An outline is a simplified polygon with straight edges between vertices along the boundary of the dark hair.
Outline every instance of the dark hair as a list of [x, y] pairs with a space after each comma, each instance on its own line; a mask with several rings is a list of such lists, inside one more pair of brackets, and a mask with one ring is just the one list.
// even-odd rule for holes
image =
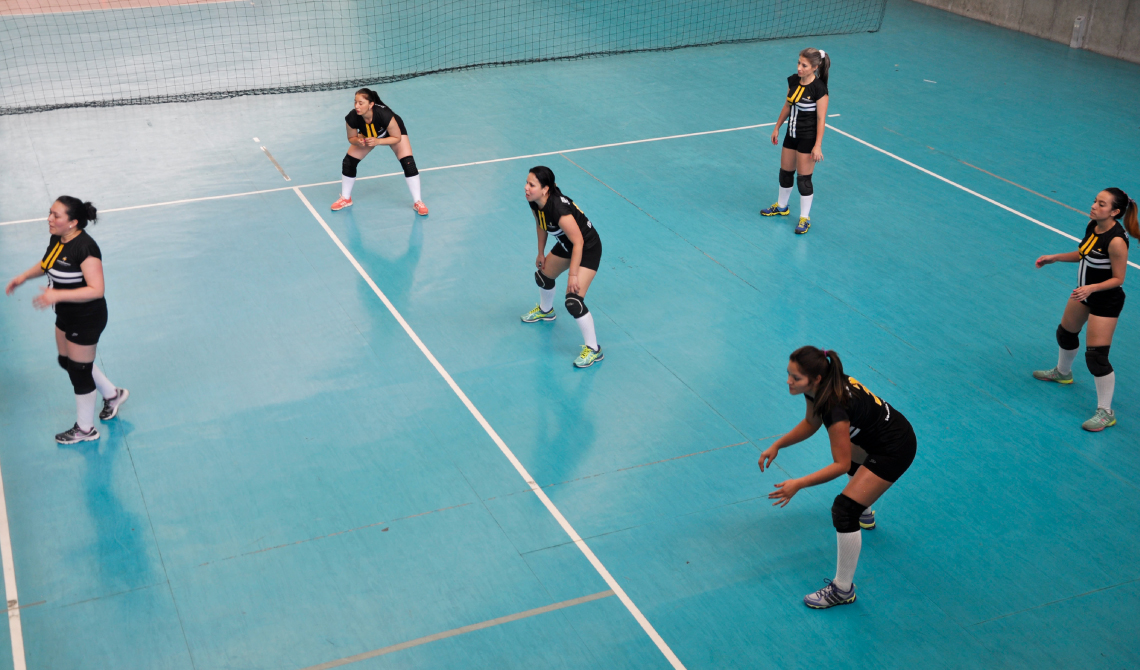
[[365, 95], [372, 103], [377, 104], [383, 104], [377, 93], [373, 90], [368, 88], [362, 88], [357, 91], [354, 95]]
[[813, 346], [804, 346], [794, 351], [790, 357], [810, 379], [821, 377], [814, 401], [814, 411], [817, 416], [823, 416], [830, 412], [837, 404], [843, 405], [846, 397], [845, 390], [846, 377], [838, 354], [833, 351], [821, 350]]
[[78, 222], [77, 227], [81, 230], [85, 228], [88, 223], [95, 223], [97, 216], [97, 210], [91, 202], [84, 202], [77, 198], [65, 195], [57, 198], [57, 201], [65, 206], [69, 220], [75, 220]]
[[830, 57], [823, 51], [813, 48], [806, 48], [800, 52], [799, 56], [805, 58], [816, 71], [816, 75], [823, 83], [826, 86], [828, 82], [828, 75], [830, 64]]
[[1123, 225], [1131, 236], [1135, 238], [1140, 238], [1140, 224], [1138, 224], [1137, 205], [1123, 190], [1115, 187], [1111, 187], [1103, 190], [1113, 195], [1112, 209], [1119, 210], [1119, 212], [1114, 218], [1120, 221], [1123, 217]]
[[561, 196], [561, 192], [556, 183], [554, 174], [552, 170], [545, 166], [536, 166], [530, 169], [530, 173], [534, 175], [541, 186], [548, 187], [550, 190], [548, 194], [548, 198]]

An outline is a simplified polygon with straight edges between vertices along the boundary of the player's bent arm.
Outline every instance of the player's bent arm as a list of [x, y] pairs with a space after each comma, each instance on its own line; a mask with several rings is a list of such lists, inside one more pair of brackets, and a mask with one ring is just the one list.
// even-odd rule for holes
[[567, 214], [560, 217], [559, 224], [565, 235], [573, 244], [569, 272], [570, 276], [576, 276], [580, 266], [584, 243], [584, 239], [581, 231], [575, 219], [572, 215]]
[[361, 147], [365, 146], [363, 137], [356, 128], [354, 128], [346, 123], [347, 138], [350, 144]]
[[801, 488], [816, 486], [833, 480], [845, 474], [850, 470], [851, 460], [850, 423], [846, 421], [832, 423], [828, 431], [833, 459], [833, 463], [811, 474], [798, 479]]
[[820, 149], [822, 145], [822, 140], [826, 125], [826, 119], [829, 97], [827, 94], [817, 101], [817, 123], [815, 149]]
[[1051, 262], [1062, 262], [1075, 263], [1080, 262], [1081, 258], [1079, 251], [1074, 251], [1060, 254], [1055, 254], [1048, 257], [1051, 258]]
[[814, 406], [811, 401], [807, 401], [807, 409], [805, 418], [786, 434], [775, 441], [769, 448], [777, 450], [799, 443], [809, 438], [817, 432], [822, 423], [821, 419], [814, 415]]
[[89, 257], [82, 262], [80, 267], [87, 286], [75, 289], [59, 291], [55, 302], [78, 303], [89, 302], [104, 297], [104, 282], [102, 262], [99, 258]]
[[1091, 286], [1096, 291], [1101, 291], [1110, 290], [1121, 286], [1124, 282], [1127, 265], [1128, 254], [1127, 243], [1121, 238], [1112, 239], [1108, 250], [1111, 264], [1112, 274], [1112, 278]]
[[790, 104], [785, 100], [778, 117], [775, 128], [778, 130], [788, 118], [790, 114]]
[[45, 273], [41, 266], [37, 263], [27, 270], [12, 279], [6, 287], [6, 293], [9, 294], [17, 287], [30, 279], [36, 278], [44, 275]]

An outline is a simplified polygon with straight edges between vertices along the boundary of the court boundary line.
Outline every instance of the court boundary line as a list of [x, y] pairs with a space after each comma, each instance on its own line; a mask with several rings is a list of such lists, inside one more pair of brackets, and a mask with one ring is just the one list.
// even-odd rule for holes
[[[1079, 243], [1081, 239], [1067, 233], [1023, 213], [938, 174], [835, 127], [828, 123], [826, 127], [861, 144], [963, 191], [1044, 228]], [[1128, 265], [1140, 269], [1140, 265], [1130, 261]]]
[[640, 610], [559, 510], [481, 413], [430, 351], [404, 318], [304, 195], [299, 187], [293, 187], [294, 192], [411, 339], [468, 410], [563, 529], [654, 643], [675, 670], [686, 670], [684, 666]]
[[14, 567], [14, 558], [10, 536], [8, 514], [2, 472], [0, 472], [0, 561], [3, 569], [5, 597], [7, 605], [12, 653], [14, 670], [26, 670], [26, 664], [21, 616]]
[[370, 651], [304, 668], [301, 670], [327, 670], [440, 640], [500, 625], [602, 599], [615, 595], [611, 589], [601, 592], [568, 600], [465, 626], [422, 637]]

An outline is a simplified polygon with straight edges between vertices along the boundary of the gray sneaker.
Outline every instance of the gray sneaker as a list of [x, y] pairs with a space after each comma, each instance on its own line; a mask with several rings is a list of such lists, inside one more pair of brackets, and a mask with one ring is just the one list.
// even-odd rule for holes
[[809, 607], [815, 609], [826, 609], [834, 606], [853, 603], [856, 599], [855, 587], [852, 583], [850, 590], [846, 592], [841, 591], [831, 580], [824, 580], [828, 583], [825, 587], [815, 592], [804, 597], [804, 603]]
[[1032, 373], [1034, 378], [1043, 381], [1051, 381], [1066, 385], [1071, 384], [1073, 380], [1073, 376], [1071, 372], [1066, 375], [1061, 374], [1056, 368], [1048, 370], [1039, 370]]
[[129, 391], [122, 388], [116, 388], [117, 394], [111, 399], [104, 398], [104, 404], [103, 408], [99, 414], [99, 418], [103, 421], [108, 421], [116, 416], [119, 408], [129, 397]]
[[60, 444], [73, 444], [84, 441], [91, 441], [98, 440], [100, 436], [98, 432], [94, 427], [89, 431], [84, 431], [76, 424], [71, 428], [55, 436], [55, 440]]
[[1110, 409], [1098, 408], [1094, 416], [1083, 423], [1082, 428], [1087, 431], [1094, 432], [1100, 432], [1106, 428], [1116, 425], [1116, 420], [1114, 412]]

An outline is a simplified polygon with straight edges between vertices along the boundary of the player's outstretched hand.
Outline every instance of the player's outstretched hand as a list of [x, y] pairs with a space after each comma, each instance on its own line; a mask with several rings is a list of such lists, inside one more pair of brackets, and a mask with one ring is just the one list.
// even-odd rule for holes
[[5, 291], [6, 295], [12, 294], [15, 289], [23, 283], [22, 275], [14, 278], [7, 284]]
[[821, 149], [817, 147], [812, 149], [811, 156], [813, 161], [817, 163], [823, 161], [824, 157]]
[[1054, 263], [1055, 261], [1054, 257], [1050, 255], [1043, 255], [1038, 258], [1035, 262], [1035, 267], [1040, 268], [1046, 265]]
[[759, 466], [762, 473], [765, 469], [770, 468], [778, 453], [778, 450], [773, 447], [770, 447], [763, 452], [759, 461]]
[[32, 303], [35, 308], [39, 310], [45, 309], [57, 303], [57, 291], [48, 287], [44, 287], [39, 295], [32, 299]]
[[783, 507], [787, 505], [795, 494], [799, 491], [798, 481], [793, 479], [775, 484], [776, 491], [769, 494], [768, 498], [775, 500], [772, 506], [779, 506]]

